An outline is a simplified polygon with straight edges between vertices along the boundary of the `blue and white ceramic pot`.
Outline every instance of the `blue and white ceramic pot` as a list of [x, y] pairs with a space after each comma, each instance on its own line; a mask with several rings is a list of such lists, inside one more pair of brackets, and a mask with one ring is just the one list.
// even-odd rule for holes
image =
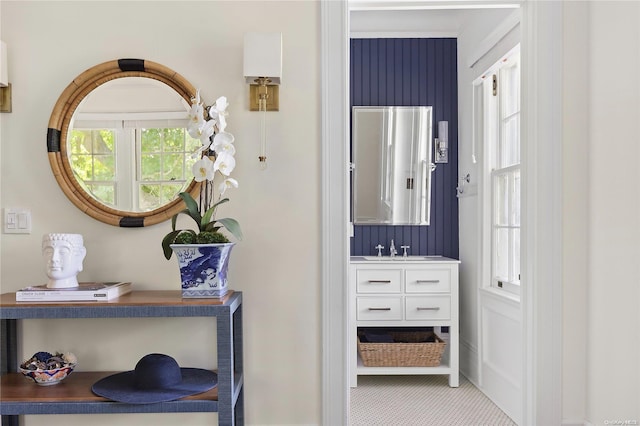
[[226, 243], [222, 244], [174, 244], [170, 246], [176, 255], [179, 263], [182, 285], [182, 298], [217, 298], [225, 295], [228, 290], [227, 272], [231, 251], [236, 243]]

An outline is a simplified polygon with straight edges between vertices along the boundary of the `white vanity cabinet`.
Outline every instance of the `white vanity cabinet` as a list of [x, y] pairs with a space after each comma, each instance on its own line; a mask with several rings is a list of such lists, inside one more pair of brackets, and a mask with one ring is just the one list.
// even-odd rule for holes
[[[405, 258], [398, 256], [392, 260], [388, 258], [376, 259], [354, 256], [350, 260], [349, 277], [349, 375], [351, 387], [357, 387], [357, 375], [405, 375], [428, 374], [449, 375], [449, 385], [456, 388], [459, 384], [459, 333], [458, 272], [459, 260], [442, 257]], [[447, 342], [446, 348], [439, 367], [364, 367], [358, 354], [357, 341], [358, 327], [433, 327], [436, 334]], [[448, 327], [448, 333], [442, 333], [442, 327]]]

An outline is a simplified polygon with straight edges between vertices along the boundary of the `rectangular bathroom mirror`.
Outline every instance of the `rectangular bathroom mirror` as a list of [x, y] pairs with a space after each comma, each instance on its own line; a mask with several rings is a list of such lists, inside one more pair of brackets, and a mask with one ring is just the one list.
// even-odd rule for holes
[[352, 177], [352, 197], [353, 219], [354, 224], [428, 225], [430, 218], [431, 181], [432, 165], [432, 107], [368, 107], [358, 106], [353, 108], [352, 123], [353, 172]]

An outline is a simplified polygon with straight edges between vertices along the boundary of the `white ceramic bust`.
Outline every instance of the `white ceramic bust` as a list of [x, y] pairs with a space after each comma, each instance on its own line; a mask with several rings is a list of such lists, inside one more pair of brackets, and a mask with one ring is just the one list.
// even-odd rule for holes
[[67, 234], [53, 233], [51, 234], [44, 234], [42, 242], [42, 253], [46, 263], [48, 280], [47, 285], [48, 288], [72, 288], [78, 286], [77, 275], [83, 268], [83, 261], [86, 254], [86, 250], [83, 244], [83, 237], [79, 234]]

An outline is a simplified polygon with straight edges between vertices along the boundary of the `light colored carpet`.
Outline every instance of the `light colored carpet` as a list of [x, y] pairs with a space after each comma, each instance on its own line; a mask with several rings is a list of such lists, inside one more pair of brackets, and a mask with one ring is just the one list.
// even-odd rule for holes
[[460, 387], [451, 389], [448, 385], [448, 376], [358, 376], [358, 386], [350, 390], [350, 426], [357, 426], [515, 426], [514, 422], [489, 399], [464, 377], [460, 375]]

